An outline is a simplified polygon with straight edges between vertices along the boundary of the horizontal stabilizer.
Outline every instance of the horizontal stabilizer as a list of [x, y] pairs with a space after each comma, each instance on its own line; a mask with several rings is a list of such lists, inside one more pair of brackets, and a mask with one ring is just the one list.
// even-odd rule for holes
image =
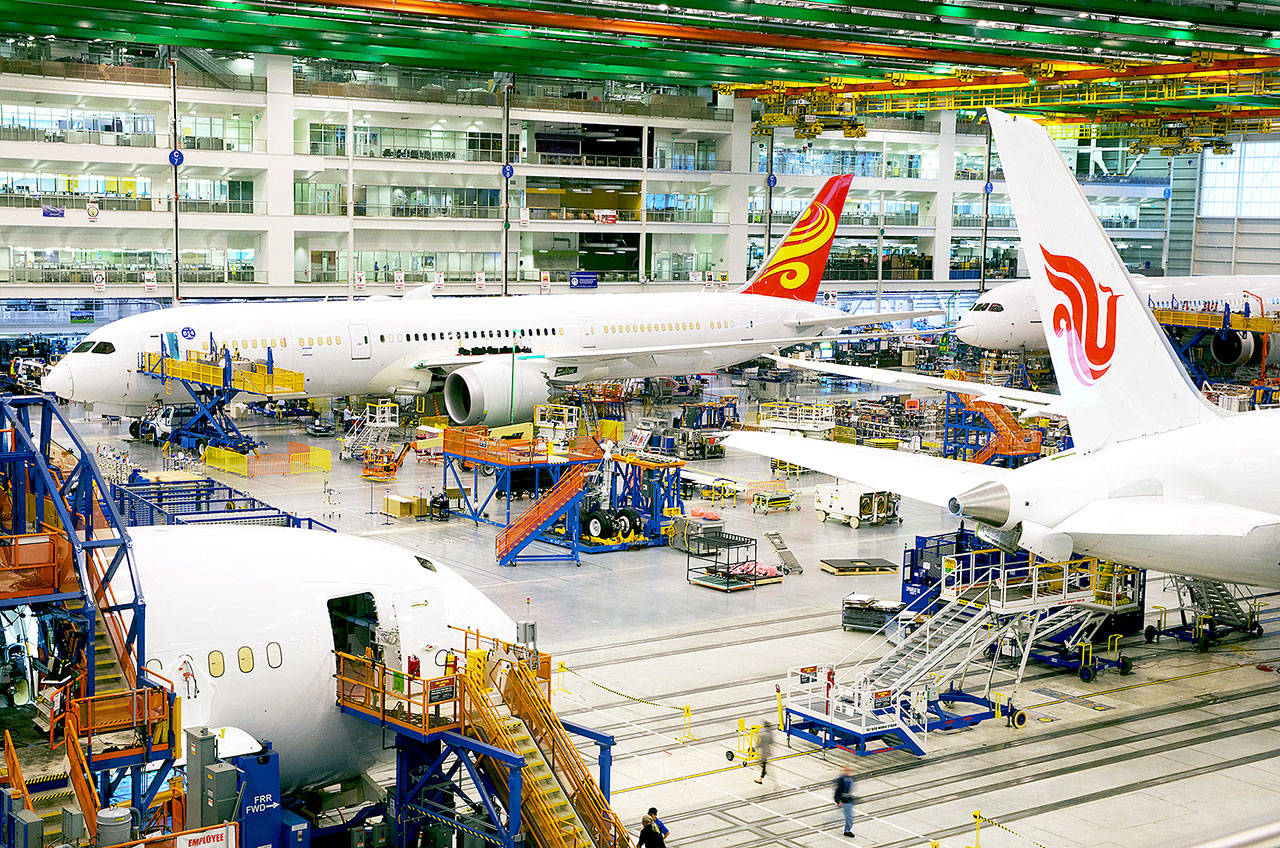
[[724, 442], [729, 446], [777, 459], [857, 483], [874, 490], [896, 492], [906, 497], [942, 507], [953, 497], [987, 482], [1004, 482], [1012, 472], [1008, 469], [910, 453], [769, 433], [737, 432]]
[[[863, 315], [846, 314], [820, 318], [796, 316], [783, 322], [787, 326], [794, 329], [838, 328], [895, 322], [944, 315], [941, 310], [917, 310], [885, 313], [871, 313]], [[940, 328], [914, 332], [927, 333], [943, 332], [945, 328]]]

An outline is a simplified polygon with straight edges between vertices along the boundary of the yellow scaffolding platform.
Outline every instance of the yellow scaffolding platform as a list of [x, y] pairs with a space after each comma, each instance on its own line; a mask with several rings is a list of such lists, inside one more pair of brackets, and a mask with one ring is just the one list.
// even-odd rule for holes
[[[276, 397], [299, 395], [303, 392], [305, 378], [302, 373], [274, 366], [269, 370], [264, 362], [237, 360], [232, 360], [231, 388], [256, 394]], [[221, 388], [226, 385], [224, 369], [221, 365], [201, 360], [195, 352], [187, 352], [188, 359], [182, 360], [166, 357], [158, 353], [143, 352], [142, 370], [169, 379], [183, 380], [205, 386]]]

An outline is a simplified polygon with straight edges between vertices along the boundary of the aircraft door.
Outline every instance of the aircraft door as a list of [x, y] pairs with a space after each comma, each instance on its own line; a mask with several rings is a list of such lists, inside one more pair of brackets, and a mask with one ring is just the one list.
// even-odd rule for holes
[[583, 348], [590, 349], [596, 348], [597, 344], [595, 334], [598, 330], [597, 326], [593, 325], [592, 319], [585, 317], [579, 319], [580, 333], [580, 343]]
[[360, 360], [369, 359], [371, 348], [369, 330], [366, 324], [352, 324], [347, 327], [350, 346], [350, 355], [352, 360]]
[[163, 339], [163, 349], [166, 357], [173, 359], [180, 359], [177, 333], [173, 332], [165, 332]]

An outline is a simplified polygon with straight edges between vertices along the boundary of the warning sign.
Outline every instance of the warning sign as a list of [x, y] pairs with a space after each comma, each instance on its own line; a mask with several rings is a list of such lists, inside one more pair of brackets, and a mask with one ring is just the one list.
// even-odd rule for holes
[[891, 690], [881, 690], [873, 693], [873, 707], [879, 709], [891, 706], [892, 698], [892, 694]]
[[427, 702], [429, 705], [452, 701], [456, 699], [456, 678], [451, 677], [432, 680], [428, 682]]
[[816, 681], [817, 673], [817, 665], [812, 666], [808, 666], [800, 668], [800, 683], [803, 684], [812, 683]]

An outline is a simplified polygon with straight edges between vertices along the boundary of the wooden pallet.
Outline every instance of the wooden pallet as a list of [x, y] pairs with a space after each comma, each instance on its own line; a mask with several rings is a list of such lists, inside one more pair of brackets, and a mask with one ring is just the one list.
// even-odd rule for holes
[[843, 559], [833, 558], [820, 560], [821, 570], [834, 575], [845, 576], [887, 574], [897, 574], [899, 566], [889, 560], [877, 558], [855, 559]]

